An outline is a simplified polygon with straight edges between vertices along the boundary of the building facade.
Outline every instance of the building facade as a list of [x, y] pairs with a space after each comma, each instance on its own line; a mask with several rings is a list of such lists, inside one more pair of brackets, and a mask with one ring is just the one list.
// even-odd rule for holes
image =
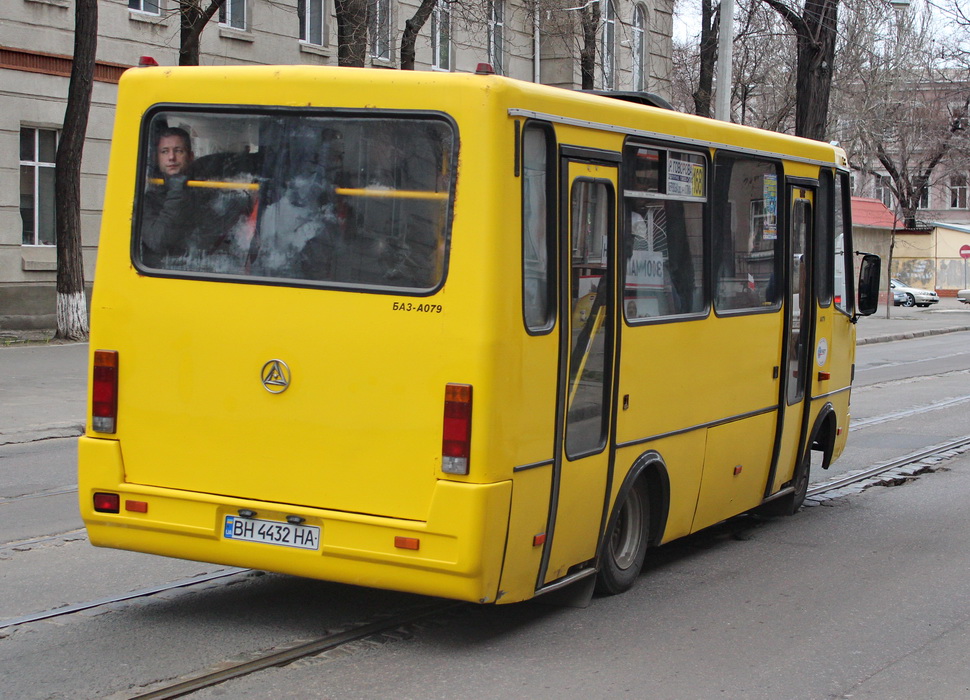
[[[54, 156], [65, 109], [73, 49], [74, 3], [70, 0], [5, 0], [0, 6], [0, 330], [55, 326]], [[497, 74], [573, 89], [581, 87], [580, 53], [583, 46], [582, 19], [594, 2], [600, 11], [595, 36], [595, 88], [651, 91], [669, 100], [673, 0], [596, 0], [585, 5], [559, 0], [440, 0], [419, 32], [415, 48], [416, 70], [474, 72], [480, 63], [490, 63]], [[149, 55], [162, 65], [177, 65], [179, 52], [179, 0], [99, 0], [98, 61], [82, 164], [82, 237], [85, 279], [89, 285], [93, 279], [118, 80], [125, 69], [137, 65], [140, 56]], [[262, 64], [338, 65], [338, 24], [334, 0], [228, 0], [203, 31], [200, 42], [201, 65]], [[399, 69], [403, 31], [420, 6], [416, 0], [367, 0], [366, 67]]]

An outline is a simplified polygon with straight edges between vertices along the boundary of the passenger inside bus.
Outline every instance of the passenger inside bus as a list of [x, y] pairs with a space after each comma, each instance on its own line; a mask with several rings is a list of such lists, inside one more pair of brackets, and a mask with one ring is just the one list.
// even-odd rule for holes
[[[236, 188], [230, 183], [220, 182], [219, 172], [226, 169], [225, 157], [209, 156], [196, 160], [188, 131], [179, 127], [165, 127], [159, 133], [154, 151], [155, 165], [145, 193], [141, 226], [141, 261], [150, 267], [169, 265], [173, 259], [196, 258], [205, 259], [207, 269], [218, 272], [234, 272], [243, 265], [249, 254], [249, 245], [255, 225], [254, 202], [246, 190]], [[249, 227], [248, 235], [239, 236], [238, 226]], [[213, 186], [205, 186], [205, 181], [211, 181]]]

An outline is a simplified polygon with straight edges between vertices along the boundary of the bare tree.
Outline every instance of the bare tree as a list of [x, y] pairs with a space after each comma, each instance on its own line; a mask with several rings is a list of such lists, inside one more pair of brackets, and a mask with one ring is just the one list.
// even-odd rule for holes
[[338, 41], [338, 65], [352, 67], [364, 67], [367, 55], [368, 22], [369, 0], [335, 0], [335, 11], [337, 23]]
[[438, 0], [422, 0], [414, 15], [405, 22], [405, 28], [402, 36], [400, 53], [402, 70], [414, 70], [416, 54], [416, 42], [419, 34], [424, 25], [430, 17]]
[[888, 176], [887, 185], [898, 205], [899, 213], [909, 227], [916, 224], [921, 203], [925, 202], [940, 167], [967, 147], [967, 119], [970, 106], [970, 75], [955, 68], [950, 47], [941, 42], [938, 28], [927, 14], [891, 12], [877, 4], [857, 4], [845, 29], [845, 49], [840, 58], [840, 73], [844, 76], [835, 90], [838, 111], [843, 117], [839, 135], [855, 167], [869, 179]]
[[88, 337], [89, 329], [85, 297], [80, 214], [80, 187], [81, 161], [93, 86], [98, 30], [98, 13], [97, 0], [75, 0], [74, 54], [63, 127], [55, 158], [56, 244], [57, 266], [56, 299], [57, 338], [82, 341]]
[[833, 75], [837, 34], [838, 0], [804, 0], [804, 5], [800, 12], [786, 0], [762, 0], [778, 13], [791, 27], [795, 34], [797, 50], [795, 122], [795, 135], [818, 140], [825, 140], [830, 95]]
[[224, 4], [226, 0], [178, 0], [178, 8], [180, 23], [180, 36], [179, 65], [184, 66], [190, 65], [197, 66], [200, 61], [200, 43], [202, 32], [212, 18]]
[[701, 26], [699, 52], [699, 65], [696, 89], [693, 93], [694, 109], [695, 114], [706, 117], [712, 117], [713, 80], [716, 65], [719, 25], [719, 6], [716, 12], [713, 7], [713, 0], [701, 0]]

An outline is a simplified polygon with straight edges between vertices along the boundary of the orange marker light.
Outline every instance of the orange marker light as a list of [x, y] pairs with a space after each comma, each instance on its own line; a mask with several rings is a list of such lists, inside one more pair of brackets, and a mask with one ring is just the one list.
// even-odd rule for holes
[[394, 542], [396, 548], [412, 550], [418, 550], [420, 546], [420, 540], [417, 538], [404, 537], [400, 536], [396, 536]]

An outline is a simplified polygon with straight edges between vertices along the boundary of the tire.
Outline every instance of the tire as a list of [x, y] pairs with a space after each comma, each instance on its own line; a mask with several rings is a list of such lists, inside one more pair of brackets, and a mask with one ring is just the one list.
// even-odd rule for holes
[[912, 308], [916, 305], [915, 299], [913, 295], [907, 293], [906, 300], [903, 304], [904, 307]]
[[797, 512], [805, 500], [810, 480], [811, 462], [811, 452], [808, 452], [796, 469], [792, 479], [793, 492], [783, 497], [768, 502], [758, 507], [755, 512], [764, 516], [775, 517], [790, 516]]
[[611, 519], [611, 527], [603, 544], [600, 568], [597, 577], [596, 590], [600, 593], [611, 595], [619, 594], [631, 588], [637, 579], [643, 564], [648, 546], [650, 515], [650, 503], [647, 489], [642, 482], [638, 480], [628, 492], [624, 500]]
[[805, 501], [810, 481], [811, 463], [811, 453], [809, 450], [796, 470], [793, 481], [794, 491], [792, 498], [792, 505], [790, 514], [793, 514], [799, 510]]

